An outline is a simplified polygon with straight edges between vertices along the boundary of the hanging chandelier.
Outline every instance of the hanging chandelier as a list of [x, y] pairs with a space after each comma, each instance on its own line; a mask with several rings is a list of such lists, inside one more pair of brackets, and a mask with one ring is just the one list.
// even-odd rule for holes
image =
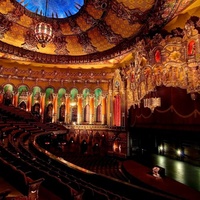
[[149, 108], [153, 114], [155, 108], [158, 107], [162, 106], [161, 105], [161, 99], [159, 96], [158, 98], [155, 90], [154, 92], [153, 90], [153, 94], [151, 94], [152, 92], [150, 92], [150, 97], [149, 95], [148, 97], [143, 99], [144, 105], [145, 108]]
[[54, 36], [53, 34], [53, 30], [51, 24], [47, 23], [46, 20], [46, 15], [48, 4], [48, 0], [46, 0], [45, 17], [45, 22], [41, 22], [37, 23], [34, 29], [35, 36], [37, 41], [41, 44], [41, 47], [45, 47], [47, 43], [51, 42]]
[[43, 22], [39, 22], [41, 23], [36, 24], [34, 31], [35, 32], [35, 36], [37, 40], [37, 41], [42, 45], [40, 46], [44, 48], [48, 42], [49, 44], [50, 40], [51, 42], [53, 38], [53, 30], [51, 25], [47, 23]]

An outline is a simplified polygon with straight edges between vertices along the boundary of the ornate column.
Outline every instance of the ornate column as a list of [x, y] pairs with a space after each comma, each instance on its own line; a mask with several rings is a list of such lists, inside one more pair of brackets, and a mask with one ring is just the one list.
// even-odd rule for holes
[[102, 121], [101, 119], [102, 123], [102, 124], [106, 124], [106, 95], [102, 95]]
[[3, 92], [1, 90], [0, 95], [0, 103], [3, 103]]
[[32, 93], [28, 92], [27, 93], [27, 98], [28, 96], [27, 103], [27, 108], [29, 112], [31, 111], [32, 103]]
[[89, 124], [93, 124], [94, 120], [94, 95], [90, 95], [90, 103], [89, 101], [90, 109], [90, 119]]
[[122, 82], [121, 87], [121, 126], [125, 127], [126, 121], [125, 122], [126, 107], [126, 102], [125, 91], [124, 82]]
[[82, 95], [80, 94], [77, 95], [78, 101], [77, 103], [79, 104], [77, 104], [78, 108], [77, 115], [77, 124], [81, 124], [82, 120]]
[[111, 88], [109, 88], [109, 102], [107, 107], [108, 113], [108, 123], [111, 127], [113, 124], [113, 97], [112, 96], [113, 92]]
[[40, 110], [41, 120], [43, 123], [44, 118], [45, 104], [45, 93], [42, 93], [41, 91], [40, 96]]
[[69, 124], [70, 114], [70, 101], [69, 94], [65, 94], [65, 108], [66, 106], [65, 111], [65, 123]]
[[114, 106], [114, 125], [119, 126], [121, 126], [121, 97], [119, 93], [115, 95]]
[[14, 91], [13, 94], [13, 104], [16, 108], [18, 105], [18, 95], [19, 95], [18, 91]]
[[3, 88], [0, 88], [0, 103], [3, 103]]
[[57, 116], [58, 112], [57, 114], [58, 106], [58, 95], [55, 93], [53, 93], [53, 111], [52, 122], [55, 122], [53, 123], [57, 122]]
[[[82, 123], [83, 121], [86, 122], [84, 121], [86, 116], [85, 117], [86, 111], [86, 109], [85, 109], [87, 105], [90, 105], [90, 95], [88, 94], [85, 99], [83, 97], [82, 100]], [[88, 122], [89, 124], [89, 119]]]

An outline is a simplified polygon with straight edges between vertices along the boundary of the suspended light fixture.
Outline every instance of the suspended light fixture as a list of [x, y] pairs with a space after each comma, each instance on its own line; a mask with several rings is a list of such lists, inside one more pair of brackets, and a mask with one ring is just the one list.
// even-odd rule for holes
[[37, 41], [42, 45], [40, 46], [44, 48], [48, 42], [52, 41], [52, 40], [54, 36], [53, 34], [53, 30], [51, 24], [47, 23], [46, 22], [46, 14], [48, 6], [48, 0], [46, 0], [45, 15], [45, 22], [40, 22], [37, 24], [36, 25], [34, 29], [35, 35], [35, 36], [37, 40]]
[[153, 114], [155, 108], [158, 107], [162, 106], [161, 105], [161, 99], [162, 98], [158, 97], [157, 98], [156, 91], [154, 91], [155, 95], [156, 96], [151, 96], [151, 92], [150, 95], [150, 96], [144, 99], [143, 98], [144, 104], [145, 109], [146, 107], [150, 109]]

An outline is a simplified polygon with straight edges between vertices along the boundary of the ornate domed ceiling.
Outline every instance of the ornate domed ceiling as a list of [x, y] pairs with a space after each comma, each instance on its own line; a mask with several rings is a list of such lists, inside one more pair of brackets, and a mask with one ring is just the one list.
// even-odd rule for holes
[[[152, 36], [156, 31], [160, 30], [172, 21], [174, 22], [178, 15], [183, 13], [191, 6], [195, 7], [199, 1], [191, 0], [140, 0], [136, 1], [124, 0], [76, 0], [72, 1], [56, 0], [48, 0], [48, 6], [46, 6], [46, 0], [0, 0], [0, 57], [20, 63], [34, 63], [39, 65], [45, 63], [59, 67], [66, 67], [66, 65], [74, 66], [78, 64], [86, 68], [103, 66], [108, 67], [113, 66], [113, 63], [119, 63], [129, 55], [137, 39], [147, 35]], [[54, 36], [52, 40], [43, 48], [38, 42], [35, 37], [34, 30], [35, 25], [41, 21], [45, 21], [52, 25]], [[46, 7], [46, 12], [46, 18], [44, 15]]]

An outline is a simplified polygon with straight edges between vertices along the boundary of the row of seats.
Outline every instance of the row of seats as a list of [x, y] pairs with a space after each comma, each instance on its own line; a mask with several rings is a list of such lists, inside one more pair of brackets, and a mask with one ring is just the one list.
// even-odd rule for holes
[[[83, 190], [78, 191], [76, 190], [68, 184], [65, 183], [48, 173], [46, 167], [40, 163], [41, 161], [34, 155], [30, 152], [27, 151], [22, 144], [26, 141], [29, 136], [29, 135], [34, 134], [34, 128], [31, 128], [33, 125], [35, 128], [36, 124], [32, 125], [26, 126], [29, 127], [24, 129], [25, 126], [19, 126], [18, 132], [14, 129], [10, 129], [7, 133], [8, 142], [5, 150], [5, 146], [4, 148], [4, 159], [6, 159], [6, 157], [10, 158], [9, 162], [12, 162], [13, 165], [18, 166], [20, 165], [21, 167], [29, 169], [31, 174], [33, 174], [43, 178], [44, 180], [42, 184], [42, 185], [46, 187], [50, 190], [52, 191], [61, 198], [64, 199], [73, 199], [78, 195], [82, 194]], [[17, 155], [19, 158], [18, 162], [17, 163], [13, 156], [12, 158], [12, 154]], [[6, 152], [10, 152], [11, 154], [6, 156]], [[22, 163], [18, 164], [19, 160]], [[58, 191], [58, 187], [59, 185], [59, 189]]]
[[48, 148], [49, 151], [54, 154], [65, 159], [66, 160], [79, 166], [83, 168], [85, 168], [95, 172], [99, 174], [103, 174], [110, 177], [116, 178], [120, 180], [129, 182], [129, 180], [120, 170], [120, 161], [117, 159], [113, 157], [107, 156], [92, 155], [82, 154], [76, 152], [60, 151], [54, 147], [50, 148]]
[[27, 112], [24, 110], [20, 108], [16, 107], [12, 105], [10, 105], [8, 106], [1, 103], [0, 106], [0, 112], [5, 120], [10, 119], [8, 118], [15, 119], [17, 121], [37, 121], [37, 119], [31, 114], [33, 113]]
[[[29, 125], [27, 126], [24, 124], [19, 125], [19, 123], [13, 124], [17, 129], [13, 129], [7, 130], [6, 134], [5, 134], [8, 138], [8, 145], [1, 146], [3, 149], [8, 151], [10, 155], [6, 155], [5, 150], [3, 159], [15, 166], [21, 167], [20, 171], [22, 171], [27, 175], [34, 180], [37, 178], [43, 178], [44, 180], [41, 184], [48, 189], [52, 191], [63, 199], [78, 199], [89, 200], [87, 199], [96, 200], [111, 200], [115, 199], [124, 200], [133, 199], [134, 196], [139, 196], [143, 199], [150, 198], [155, 199], [160, 199], [159, 193], [146, 190], [145, 188], [141, 188], [133, 184], [129, 184], [122, 181], [112, 179], [98, 174], [92, 173], [88, 174], [83, 171], [85, 170], [80, 171], [75, 168], [71, 168], [68, 164], [64, 163], [54, 155], [52, 155], [44, 150], [43, 152], [36, 144], [36, 137], [38, 138], [40, 134], [49, 134], [49, 129], [47, 128], [51, 125], [50, 130], [59, 130], [63, 128], [57, 127], [51, 124], [42, 124], [36, 122], [30, 121], [32, 122], [25, 122]], [[21, 158], [16, 161], [12, 155], [18, 156]], [[36, 130], [32, 127], [37, 127], [39, 131], [33, 132]], [[18, 129], [24, 131], [17, 132]], [[13, 158], [9, 160], [8, 157]], [[18, 163], [20, 159], [21, 163]]]
[[[79, 193], [79, 191], [74, 190], [74, 189], [65, 183], [61, 181], [56, 177], [52, 175], [48, 172], [46, 167], [45, 165], [40, 163], [36, 158], [36, 160], [32, 159], [32, 160], [22, 153], [19, 153], [9, 145], [8, 150], [4, 149], [5, 150], [1, 152], [1, 154], [4, 159], [4, 160], [8, 159], [8, 163], [12, 163], [12, 166], [16, 166], [17, 169], [22, 171], [31, 178], [42, 177], [43, 181], [42, 185], [46, 187], [50, 190], [52, 191], [61, 198], [64, 199], [74, 199], [74, 195]], [[15, 181], [14, 183], [10, 182], [18, 189], [25, 188], [25, 184], [21, 184], [21, 181], [19, 181], [20, 188], [15, 185]], [[9, 177], [4, 177], [8, 180], [9, 180]], [[16, 155], [16, 157], [14, 156], [12, 155]], [[59, 191], [58, 189], [59, 186]]]
[[18, 158], [13, 155], [7, 153], [7, 156], [5, 152], [1, 147], [1, 155], [0, 159], [1, 171], [1, 176], [5, 178], [11, 184], [16, 188], [25, 196], [31, 199], [38, 199], [38, 196], [40, 184], [45, 180], [43, 178], [33, 179], [29, 174], [30, 171], [26, 171], [28, 170], [24, 168], [24, 165], [17, 165], [11, 157], [15, 158], [16, 161], [17, 159]]
[[[55, 166], [51, 163], [47, 163], [49, 162], [48, 158], [43, 159], [45, 158], [40, 159], [40, 154], [38, 157], [38, 155], [34, 157], [37, 157], [36, 161], [40, 161], [34, 164], [35, 167], [38, 167], [38, 174], [45, 178], [44, 185], [46, 181], [47, 183], [45, 186], [53, 191], [56, 187], [55, 188], [54, 184], [52, 188], [52, 184], [49, 183], [56, 182], [56, 185], [60, 184], [60, 182], [63, 182], [69, 186], [69, 184], [72, 188], [76, 188], [77, 191], [78, 189], [80, 194], [81, 193], [84, 199], [98, 199], [97, 196], [102, 197], [100, 198], [104, 197], [104, 199], [108, 199], [106, 193], [101, 191], [103, 189], [99, 188], [92, 188], [92, 186], [85, 186], [85, 183], [81, 185], [80, 184], [79, 178], [77, 179], [76, 177], [69, 175], [72, 173], [66, 173], [66, 166], [62, 171], [61, 169], [57, 167], [52, 167]], [[27, 140], [26, 138], [24, 141], [23, 137], [21, 139], [21, 136], [26, 135], [23, 133], [17, 138], [21, 141], [23, 141], [18, 143], [22, 151], [23, 145], [21, 144]], [[24, 148], [23, 151], [28, 151], [29, 156], [30, 154], [30, 149]], [[57, 190], [53, 192], [57, 195], [61, 195], [56, 193], [59, 190]], [[89, 188], [92, 192], [90, 194], [89, 192]], [[46, 167], [50, 165], [51, 166], [50, 168]], [[110, 194], [114, 195], [111, 191]], [[33, 156], [33, 152], [31, 150], [31, 152]], [[66, 188], [65, 191], [66, 192], [67, 192]], [[26, 154], [28, 153], [23, 153]], [[60, 194], [60, 189], [59, 192]], [[35, 155], [35, 151], [34, 154]]]
[[[31, 143], [29, 144], [32, 150], [44, 161], [49, 162], [50, 165], [55, 167], [57, 169], [67, 172], [67, 174], [73, 174], [74, 177], [80, 188], [84, 188], [85, 191], [83, 196], [89, 195], [91, 200], [92, 199], [98, 199], [97, 197], [98, 195], [100, 199], [131, 199], [133, 198], [133, 194], [141, 197], [141, 199], [151, 198], [156, 200], [157, 199], [161, 199], [159, 198], [165, 199], [158, 191], [150, 191], [146, 188], [141, 188], [140, 186], [132, 184], [126, 183], [122, 181], [114, 179], [97, 174], [88, 174], [78, 170], [73, 168], [69, 168], [67, 164], [63, 164], [62, 159], [58, 158], [54, 155], [48, 153], [46, 156], [45, 151], [45, 150], [38, 149], [38, 146], [33, 143]], [[54, 172], [55, 175], [60, 177], [61, 179], [61, 175], [57, 173], [57, 171]], [[166, 199], [170, 198], [167, 195]], [[39, 137], [38, 135], [34, 137]]]

